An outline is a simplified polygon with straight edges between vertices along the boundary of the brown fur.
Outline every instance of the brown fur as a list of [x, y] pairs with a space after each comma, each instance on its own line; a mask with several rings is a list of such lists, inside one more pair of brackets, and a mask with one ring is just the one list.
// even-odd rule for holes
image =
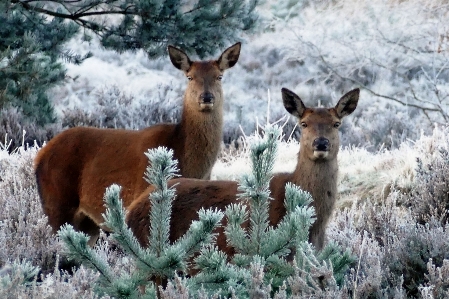
[[[286, 211], [284, 206], [285, 184], [290, 181], [310, 193], [314, 199], [313, 204], [316, 210], [317, 218], [310, 231], [310, 240], [318, 250], [323, 247], [326, 227], [334, 207], [337, 193], [337, 175], [338, 171], [337, 156], [339, 148], [339, 138], [338, 129], [341, 119], [355, 110], [358, 101], [359, 93], [358, 89], [351, 91], [342, 97], [335, 108], [306, 108], [297, 95], [286, 89], [282, 90], [285, 109], [299, 118], [302, 129], [297, 165], [294, 173], [276, 173], [270, 183], [271, 196], [275, 199], [270, 203], [269, 219], [271, 225], [277, 225], [284, 215]], [[193, 220], [198, 220], [197, 212], [201, 208], [215, 208], [224, 211], [227, 205], [237, 202], [237, 183], [233, 181], [207, 181], [192, 179], [180, 178], [170, 181], [170, 185], [176, 184], [176, 197], [174, 201], [171, 222], [170, 240], [175, 241], [185, 233]], [[128, 207], [127, 222], [142, 245], [148, 245], [148, 235], [150, 203], [147, 196], [155, 189], [151, 186]], [[232, 254], [232, 249], [227, 247], [222, 228], [218, 228], [217, 246], [222, 250]], [[324, 138], [330, 141], [325, 153], [313, 143], [318, 138]]]
[[104, 212], [103, 199], [105, 188], [114, 183], [122, 186], [122, 196], [125, 206], [129, 205], [133, 199], [143, 192], [148, 185], [143, 178], [144, 172], [148, 164], [148, 159], [144, 154], [148, 149], [163, 146], [173, 149], [175, 158], [179, 161], [180, 174], [185, 177], [207, 179], [219, 152], [222, 138], [223, 110], [223, 92], [220, 80], [224, 71], [237, 63], [241, 47], [238, 43], [223, 52], [218, 60], [192, 62], [186, 54], [180, 50], [169, 46], [170, 58], [175, 67], [183, 71], [189, 80], [184, 96], [182, 118], [179, 124], [159, 124], [139, 131], [80, 127], [69, 129], [61, 133], [51, 140], [39, 151], [35, 160], [36, 179], [44, 211], [48, 217], [51, 226], [56, 232], [63, 223], [70, 223], [77, 229], [88, 233], [96, 239], [99, 225], [104, 221], [102, 216]]

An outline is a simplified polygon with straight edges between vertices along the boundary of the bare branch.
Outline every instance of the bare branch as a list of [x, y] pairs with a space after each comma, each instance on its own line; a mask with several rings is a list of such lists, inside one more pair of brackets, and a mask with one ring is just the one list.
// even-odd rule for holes
[[[132, 15], [136, 15], [136, 12], [128, 10], [133, 6], [130, 6], [121, 10], [106, 10], [102, 11], [86, 12], [69, 14], [59, 13], [51, 10], [45, 9], [32, 5], [25, 1], [17, 0], [11, 0], [11, 2], [17, 4], [22, 5], [25, 9], [42, 13], [55, 17], [74, 20], [78, 20], [84, 17], [92, 16], [107, 15], [113, 14]], [[90, 7], [89, 10], [93, 8], [94, 7]], [[89, 22], [92, 23], [94, 22]]]

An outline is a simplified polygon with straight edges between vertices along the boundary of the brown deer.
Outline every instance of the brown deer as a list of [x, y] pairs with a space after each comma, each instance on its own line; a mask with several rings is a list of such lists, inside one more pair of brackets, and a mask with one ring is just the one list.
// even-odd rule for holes
[[142, 177], [148, 164], [148, 159], [144, 154], [148, 149], [163, 146], [173, 149], [182, 177], [208, 179], [221, 147], [223, 120], [223, 103], [224, 99], [221, 81], [224, 71], [234, 66], [239, 58], [241, 44], [237, 43], [225, 50], [217, 60], [205, 61], [193, 61], [182, 51], [172, 46], [168, 47], [169, 57], [174, 66], [184, 72], [189, 81], [184, 97], [181, 123], [173, 124], [159, 124], [138, 131], [130, 130], [78, 127], [69, 129], [61, 133], [51, 140], [39, 151], [35, 160], [35, 171], [39, 193], [44, 211], [48, 217], [51, 226], [55, 232], [65, 223], [72, 224], [75, 228], [92, 236], [91, 243], [97, 239], [99, 225], [104, 222], [102, 214], [105, 210], [103, 203], [104, 189], [114, 183], [122, 186], [122, 197], [126, 206], [149, 186]]
[[[287, 111], [298, 118], [301, 129], [300, 148], [296, 168], [293, 173], [276, 173], [270, 183], [271, 196], [275, 199], [270, 203], [269, 220], [271, 225], [277, 225], [286, 213], [284, 205], [285, 187], [287, 182], [293, 183], [310, 192], [314, 200], [312, 205], [316, 208], [317, 219], [311, 228], [309, 237], [312, 244], [319, 250], [323, 248], [326, 227], [334, 207], [337, 194], [337, 175], [338, 171], [337, 156], [339, 149], [339, 134], [338, 130], [344, 117], [352, 113], [356, 108], [359, 96], [359, 89], [354, 89], [343, 96], [334, 108], [307, 108], [296, 94], [283, 87], [282, 94], [284, 105]], [[229, 204], [237, 202], [237, 182], [231, 181], [207, 181], [195, 179], [180, 178], [169, 181], [171, 187], [176, 184], [176, 198], [173, 203], [170, 238], [171, 242], [178, 239], [187, 231], [192, 221], [197, 219], [197, 213], [200, 208], [216, 208], [223, 211]], [[128, 207], [127, 222], [139, 241], [144, 247], [148, 244], [149, 211], [151, 207], [147, 196], [155, 189], [151, 186]], [[227, 247], [223, 228], [218, 228], [217, 246], [222, 250], [232, 254], [232, 249]]]

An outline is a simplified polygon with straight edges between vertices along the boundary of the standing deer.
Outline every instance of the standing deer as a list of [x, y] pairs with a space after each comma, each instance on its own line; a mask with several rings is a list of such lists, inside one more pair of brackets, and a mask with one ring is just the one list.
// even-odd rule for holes
[[91, 243], [97, 239], [100, 224], [104, 222], [102, 214], [105, 210], [103, 203], [103, 195], [107, 187], [114, 183], [122, 186], [122, 197], [126, 206], [149, 186], [142, 177], [148, 164], [148, 159], [144, 154], [148, 149], [163, 146], [173, 149], [175, 158], [179, 161], [180, 174], [185, 177], [208, 179], [221, 147], [223, 120], [223, 103], [224, 99], [221, 81], [224, 71], [237, 63], [240, 52], [241, 44], [237, 43], [224, 51], [218, 60], [204, 61], [193, 61], [182, 51], [172, 46], [168, 47], [169, 57], [174, 66], [184, 72], [189, 82], [184, 96], [181, 122], [176, 124], [159, 124], [138, 131], [128, 130], [79, 127], [66, 130], [51, 140], [39, 151], [35, 160], [35, 171], [39, 193], [44, 211], [48, 217], [51, 226], [55, 232], [65, 223], [71, 224], [76, 229], [91, 235]]
[[[339, 134], [338, 130], [344, 117], [352, 113], [356, 108], [359, 96], [359, 89], [354, 89], [343, 96], [334, 108], [307, 108], [296, 94], [283, 87], [282, 92], [284, 106], [289, 113], [298, 118], [301, 130], [300, 148], [296, 168], [293, 173], [276, 173], [270, 183], [271, 196], [275, 199], [270, 203], [269, 220], [271, 225], [277, 225], [286, 213], [284, 205], [285, 187], [287, 182], [293, 183], [310, 192], [314, 200], [312, 204], [315, 207], [317, 218], [310, 230], [309, 239], [318, 251], [323, 248], [326, 227], [334, 207], [337, 194], [337, 177], [338, 171], [337, 156], [339, 149]], [[176, 198], [173, 203], [170, 238], [171, 242], [178, 239], [187, 231], [192, 221], [198, 218], [197, 213], [200, 208], [216, 208], [223, 211], [229, 204], [237, 202], [237, 181], [207, 181], [195, 179], [180, 178], [169, 181], [170, 186], [176, 185]], [[150, 203], [147, 196], [155, 189], [151, 186], [128, 207], [127, 223], [143, 246], [148, 245], [149, 217]], [[232, 255], [232, 249], [227, 247], [223, 228], [218, 228], [217, 244], [218, 248]]]

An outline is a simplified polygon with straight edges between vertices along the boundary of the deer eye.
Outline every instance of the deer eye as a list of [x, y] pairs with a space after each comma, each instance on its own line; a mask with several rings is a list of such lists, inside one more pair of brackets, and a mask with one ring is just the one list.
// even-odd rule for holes
[[187, 78], [190, 82], [191, 81], [194, 79], [190, 76], [187, 76]]
[[301, 122], [301, 127], [306, 128], [307, 127], [307, 123], [303, 122]]
[[334, 128], [339, 128], [341, 124], [340, 122], [335, 122], [337, 123], [334, 123], [333, 127], [334, 125]]
[[223, 76], [221, 75], [220, 74], [217, 78], [218, 81], [221, 81]]

